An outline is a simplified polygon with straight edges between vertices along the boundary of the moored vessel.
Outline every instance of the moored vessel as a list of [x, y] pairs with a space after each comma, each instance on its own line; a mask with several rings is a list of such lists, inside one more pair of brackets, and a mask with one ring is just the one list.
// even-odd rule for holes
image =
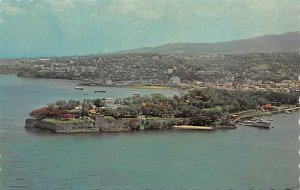
[[77, 87], [79, 86], [75, 87], [76, 90], [83, 90], [83, 87]]
[[139, 92], [135, 91], [132, 93], [132, 96], [140, 96], [141, 94]]
[[270, 128], [271, 123], [266, 121], [260, 120], [256, 120], [258, 121], [248, 122], [244, 123], [245, 126], [255, 127], [264, 128]]
[[105, 90], [94, 90], [94, 92], [98, 92], [105, 93], [107, 91]]

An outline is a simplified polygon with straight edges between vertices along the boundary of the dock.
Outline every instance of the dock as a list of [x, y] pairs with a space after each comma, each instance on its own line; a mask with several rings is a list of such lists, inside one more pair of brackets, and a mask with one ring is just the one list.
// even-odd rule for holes
[[283, 110], [286, 111], [290, 111], [288, 112], [297, 111], [300, 109], [300, 107], [294, 107], [290, 108], [287, 108]]

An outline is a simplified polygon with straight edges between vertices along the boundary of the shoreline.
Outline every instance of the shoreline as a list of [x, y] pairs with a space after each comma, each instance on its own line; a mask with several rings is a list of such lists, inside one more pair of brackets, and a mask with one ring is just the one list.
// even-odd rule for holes
[[[54, 123], [38, 120], [39, 119], [27, 118], [25, 124], [25, 129], [29, 130], [33, 129], [37, 129], [44, 132], [50, 132], [56, 134], [74, 134], [97, 133], [121, 133], [128, 132], [132, 133], [132, 132], [155, 131], [212, 131], [230, 129], [235, 129], [239, 127], [246, 127], [242, 123], [244, 122], [238, 122], [231, 126], [229, 125], [202, 126], [194, 126], [186, 124], [178, 125], [174, 125], [170, 127], [166, 128], [159, 128], [147, 129], [143, 128], [137, 129], [132, 129], [125, 127], [121, 127], [110, 129], [107, 128], [103, 129], [93, 127], [90, 123], [80, 124], [82, 125], [62, 124]], [[252, 117], [247, 119], [252, 119], [256, 117], [271, 117], [275, 115], [283, 115], [288, 114], [283, 112], [278, 112], [269, 115], [257, 116]], [[300, 112], [300, 111], [298, 106], [298, 110], [294, 112]], [[33, 122], [38, 122], [37, 125]], [[76, 127], [74, 130], [74, 126]]]
[[[181, 94], [182, 90], [175, 88], [177, 87], [167, 86], [137, 86], [127, 85], [129, 86], [123, 85], [121, 86], [117, 85], [95, 85], [97, 86], [89, 85], [81, 85], [78, 83], [73, 86], [80, 86], [97, 87], [102, 87], [119, 88], [126, 88], [133, 89], [150, 90], [172, 90]], [[16, 78], [24, 79], [41, 80], [50, 80], [59, 81], [76, 82], [81, 82], [81, 79], [68, 79], [50, 78], [43, 78], [31, 77], [17, 76], [17, 74], [15, 73], [0, 73], [0, 75], [12, 75], [18, 77]]]
[[58, 80], [67, 81], [78, 82], [77, 86], [81, 86], [96, 87], [105, 87], [122, 88], [138, 89], [153, 90], [173, 90], [177, 92], [181, 92], [182, 91], [176, 88], [176, 87], [171, 86], [167, 86], [161, 85], [163, 86], [153, 85], [148, 86], [146, 85], [140, 85], [136, 86], [132, 85], [107, 85], [103, 84], [99, 85], [83, 85], [79, 83], [82, 82], [82, 79], [74, 79], [56, 78], [45, 78], [35, 77], [17, 76], [18, 75], [15, 73], [9, 73], [5, 74], [1, 73], [0, 74], [7, 75], [14, 75], [18, 77], [18, 78], [30, 79], [37, 80]]
[[[211, 131], [222, 129], [235, 129], [236, 126], [225, 125], [197, 126], [188, 125], [186, 119], [181, 120], [180, 118], [175, 118], [163, 119], [162, 123], [158, 124], [158, 120], [149, 119], [147, 120], [140, 120], [138, 124], [133, 128], [128, 125], [128, 121], [135, 118], [121, 118], [114, 121], [108, 121], [102, 118], [104, 117], [100, 117], [95, 119], [94, 123], [87, 122], [78, 124], [73, 123], [61, 122], [53, 122], [46, 120], [31, 118], [26, 119], [25, 124], [25, 129], [39, 129], [45, 131], [56, 133], [67, 133], [65, 134], [74, 133], [92, 133], [115, 132], [122, 132], [145, 131], [159, 131], [164, 130], [162, 131], [173, 130], [213, 130]], [[174, 120], [177, 120], [177, 124], [173, 125], [168, 124], [162, 125], [163, 121], [165, 123], [174, 122]], [[151, 125], [155, 123], [159, 125], [159, 127], [151, 128]], [[138, 128], [137, 125], [143, 126]]]
[[149, 86], [145, 86], [141, 85], [143, 86], [124, 86], [128, 88], [139, 89], [173, 89], [171, 87], [165, 86], [155, 86], [157, 85]]

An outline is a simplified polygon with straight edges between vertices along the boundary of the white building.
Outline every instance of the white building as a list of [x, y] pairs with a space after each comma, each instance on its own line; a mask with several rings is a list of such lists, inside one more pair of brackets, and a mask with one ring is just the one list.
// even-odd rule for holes
[[106, 79], [105, 82], [106, 85], [112, 85], [113, 83], [111, 79]]
[[172, 76], [170, 80], [171, 84], [176, 85], [180, 85], [180, 78], [176, 76]]
[[167, 73], [171, 74], [172, 72], [173, 74], [173, 69], [167, 69]]

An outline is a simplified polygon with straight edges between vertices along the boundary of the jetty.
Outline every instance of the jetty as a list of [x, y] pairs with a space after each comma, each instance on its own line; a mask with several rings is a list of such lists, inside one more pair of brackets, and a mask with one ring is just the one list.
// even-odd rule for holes
[[236, 118], [234, 119], [233, 120], [234, 123], [236, 123], [240, 121], [245, 119], [250, 118], [257, 116], [257, 114], [256, 110], [252, 109], [251, 110], [247, 110], [239, 112], [240, 113], [235, 114]]
[[298, 111], [300, 108], [300, 107], [291, 107], [293, 108], [288, 108], [284, 109], [285, 112], [289, 112]]

